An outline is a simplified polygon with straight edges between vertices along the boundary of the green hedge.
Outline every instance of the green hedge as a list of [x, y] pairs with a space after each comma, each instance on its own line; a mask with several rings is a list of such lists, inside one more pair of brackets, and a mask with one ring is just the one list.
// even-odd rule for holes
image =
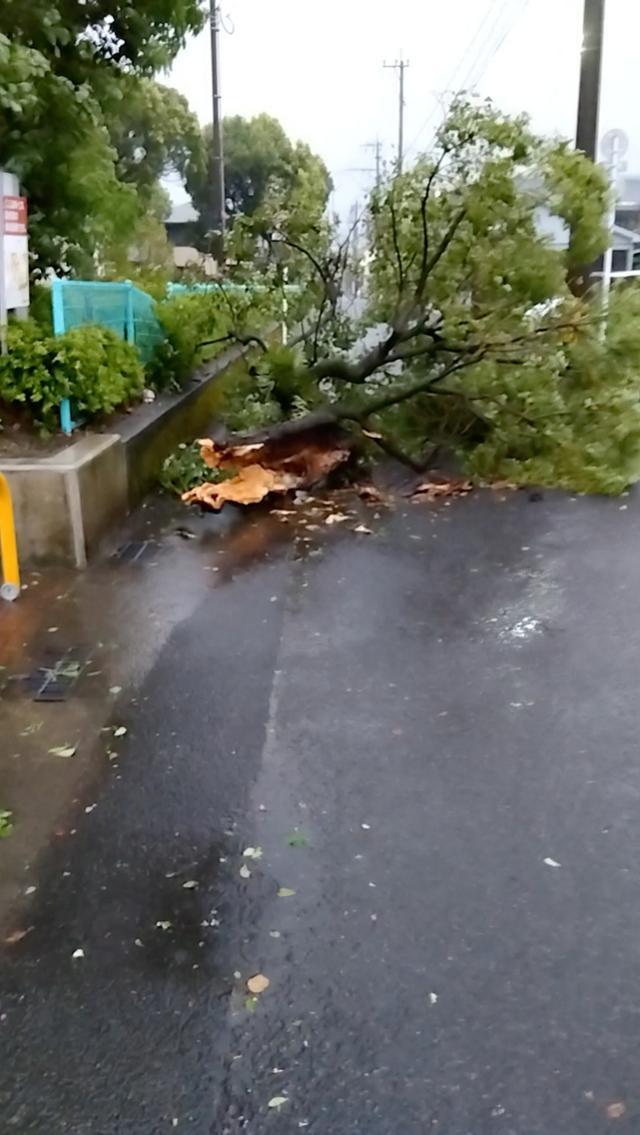
[[223, 338], [231, 332], [259, 334], [281, 317], [279, 294], [265, 291], [224, 292], [219, 288], [214, 290], [175, 295], [157, 305], [156, 313], [165, 331], [165, 340], [159, 347], [148, 371], [149, 383], [159, 390], [183, 385], [202, 362], [220, 353], [231, 344]]
[[144, 371], [135, 349], [110, 330], [99, 325], [83, 325], [57, 337], [47, 334], [39, 324], [32, 320], [12, 322], [8, 330], [8, 354], [0, 357], [0, 403], [22, 406], [37, 425], [49, 431], [59, 428], [59, 404], [65, 398], [72, 398], [76, 412], [90, 416], [113, 411], [116, 407], [139, 397], [144, 386]]
[[59, 405], [64, 398], [72, 398], [75, 413], [85, 417], [108, 413], [140, 396], [145, 383], [159, 390], [182, 386], [201, 362], [223, 351], [230, 343], [224, 339], [232, 331], [257, 333], [274, 321], [276, 299], [263, 293], [226, 294], [220, 289], [176, 296], [157, 304], [157, 314], [166, 335], [146, 369], [142, 366], [135, 348], [101, 325], [81, 325], [55, 338], [46, 320], [50, 298], [46, 289], [40, 288], [35, 292], [34, 319], [10, 322], [8, 334], [9, 353], [0, 359], [0, 405], [23, 407], [37, 427], [50, 431], [59, 429]]

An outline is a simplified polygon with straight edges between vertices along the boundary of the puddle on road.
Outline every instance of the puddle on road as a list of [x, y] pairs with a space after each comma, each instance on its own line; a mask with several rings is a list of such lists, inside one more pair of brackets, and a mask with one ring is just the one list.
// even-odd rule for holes
[[[310, 496], [278, 510], [271, 504], [248, 510], [226, 508], [222, 514], [197, 514], [171, 498], [156, 496], [139, 508], [85, 573], [63, 568], [25, 574], [25, 590], [16, 604], [0, 606], [0, 735], [4, 738], [0, 760], [0, 806], [14, 813], [14, 833], [2, 846], [2, 877], [0, 881], [0, 913], [23, 890], [29, 865], [55, 828], [64, 832], [73, 825], [74, 802], [112, 773], [120, 775], [117, 760], [110, 764], [107, 751], [114, 747], [102, 730], [111, 723], [127, 721], [136, 692], [175, 627], [192, 613], [212, 588], [229, 584], [237, 574], [273, 557], [291, 555], [299, 561], [319, 553], [348, 534], [364, 517], [370, 526], [375, 508], [360, 501], [355, 492], [337, 492], [326, 498]], [[30, 683], [39, 673], [74, 655], [82, 664], [65, 701], [35, 703]], [[116, 558], [119, 547], [153, 547], [153, 555]], [[67, 760], [52, 754], [51, 749], [74, 749], [74, 756]], [[326, 524], [329, 515], [346, 515], [346, 521]]]

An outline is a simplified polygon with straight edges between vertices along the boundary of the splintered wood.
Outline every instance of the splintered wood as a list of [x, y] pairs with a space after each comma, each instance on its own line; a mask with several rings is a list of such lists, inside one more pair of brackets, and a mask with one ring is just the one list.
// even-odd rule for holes
[[335, 430], [316, 430], [305, 433], [243, 444], [225, 444], [206, 439], [199, 440], [203, 460], [211, 468], [233, 472], [232, 477], [218, 483], [206, 482], [183, 494], [182, 498], [185, 503], [198, 503], [217, 511], [227, 502], [245, 505], [258, 503], [270, 494], [285, 493], [293, 489], [306, 488], [320, 481], [349, 458], [350, 452], [349, 446]]

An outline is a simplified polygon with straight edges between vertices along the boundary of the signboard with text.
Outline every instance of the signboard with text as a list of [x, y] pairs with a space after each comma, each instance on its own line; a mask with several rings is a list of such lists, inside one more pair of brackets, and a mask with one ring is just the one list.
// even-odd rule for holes
[[9, 195], [5, 195], [2, 200], [3, 228], [3, 232], [8, 235], [14, 235], [27, 236], [27, 199], [24, 197]]

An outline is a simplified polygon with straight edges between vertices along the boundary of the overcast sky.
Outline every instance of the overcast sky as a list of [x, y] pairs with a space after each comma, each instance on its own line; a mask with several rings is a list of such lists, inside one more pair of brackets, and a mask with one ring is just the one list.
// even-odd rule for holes
[[[527, 110], [540, 130], [574, 136], [583, 0], [391, 0], [327, 0], [312, 4], [305, 0], [221, 0], [224, 22], [232, 33], [221, 36], [223, 113], [250, 116], [264, 111], [278, 117], [292, 138], [305, 140], [324, 157], [336, 184], [335, 204], [342, 212], [371, 185], [372, 175], [351, 170], [372, 165], [373, 154], [362, 145], [380, 137], [386, 160], [394, 159], [397, 133], [397, 74], [381, 66], [403, 55], [411, 62], [406, 75], [406, 115], [405, 140], [409, 156], [425, 148], [441, 116], [442, 97], [461, 87], [477, 90], [510, 111]], [[625, 130], [631, 138], [630, 171], [640, 173], [640, 101], [637, 94], [640, 69], [640, 0], [607, 0], [606, 44], [603, 83], [602, 132], [614, 126]], [[202, 122], [211, 121], [209, 30], [190, 42], [176, 61], [168, 80], [184, 94]], [[176, 200], [185, 197], [176, 187]]]

